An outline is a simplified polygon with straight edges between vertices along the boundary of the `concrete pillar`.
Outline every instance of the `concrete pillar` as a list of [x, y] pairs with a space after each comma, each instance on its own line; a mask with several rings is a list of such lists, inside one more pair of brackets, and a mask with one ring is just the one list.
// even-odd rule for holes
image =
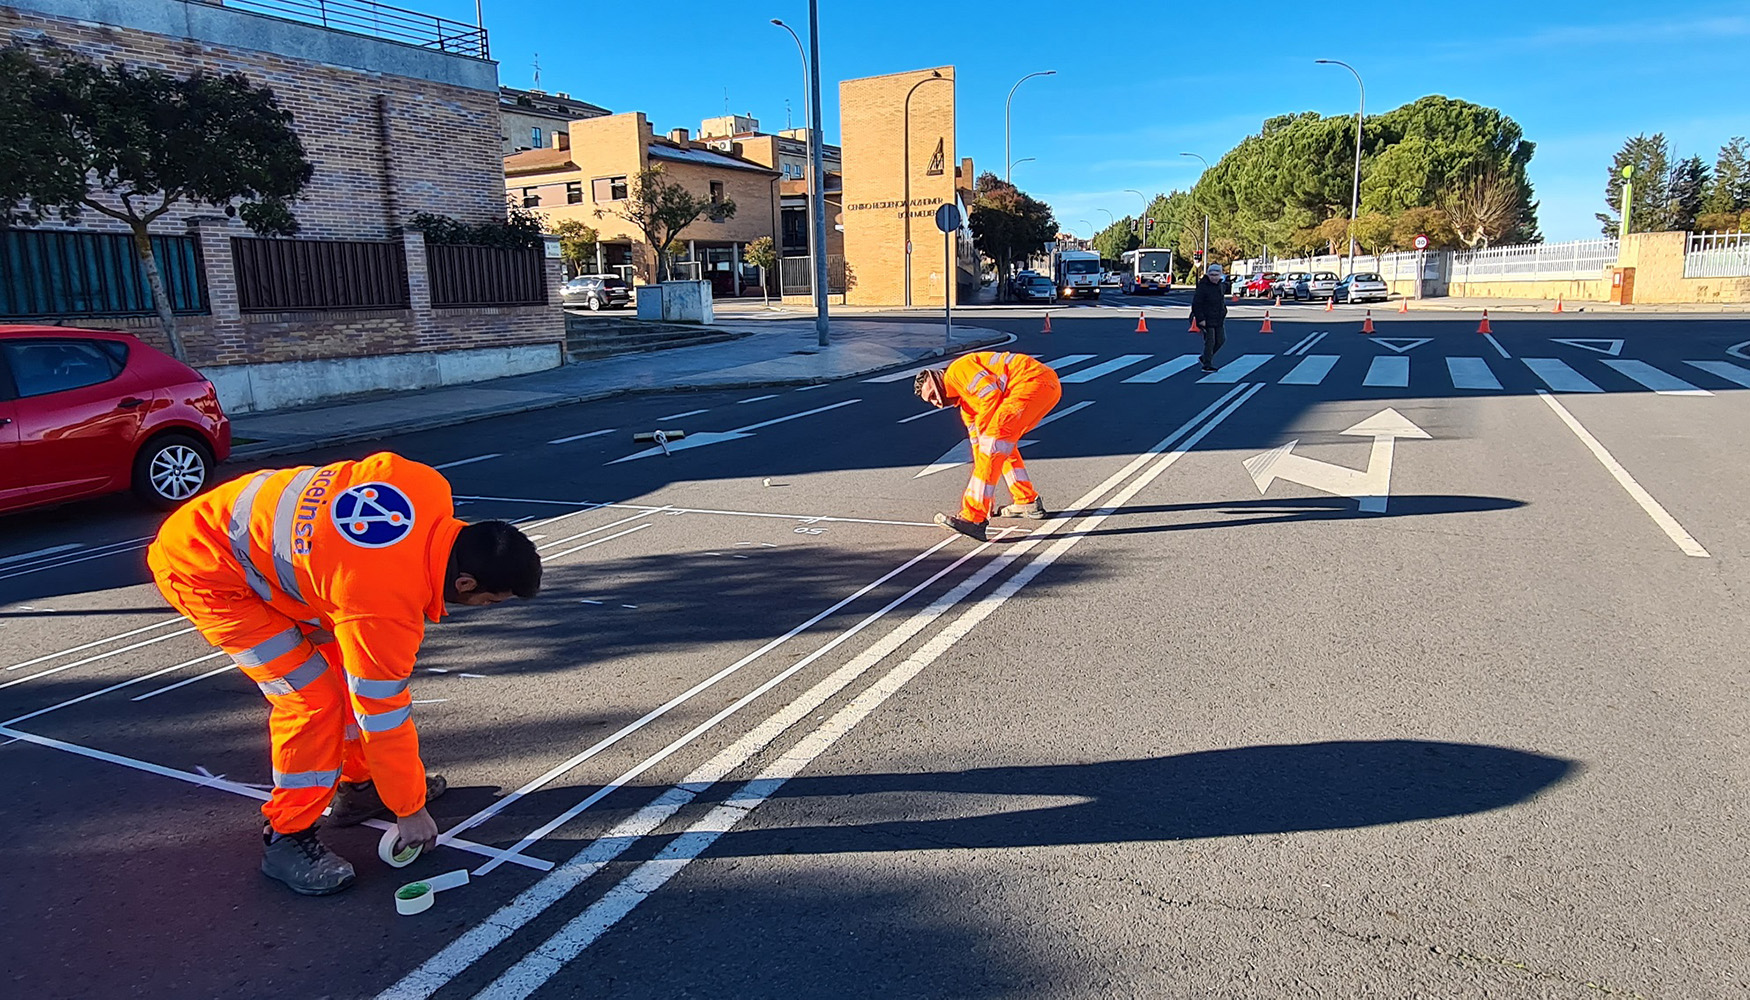
[[405, 229], [401, 234], [406, 264], [412, 328], [422, 342], [434, 334], [437, 328], [436, 318], [433, 311], [428, 258], [424, 234], [417, 230]]
[[739, 298], [742, 294], [741, 265], [742, 244], [735, 241], [732, 245], [732, 270], [734, 295]]

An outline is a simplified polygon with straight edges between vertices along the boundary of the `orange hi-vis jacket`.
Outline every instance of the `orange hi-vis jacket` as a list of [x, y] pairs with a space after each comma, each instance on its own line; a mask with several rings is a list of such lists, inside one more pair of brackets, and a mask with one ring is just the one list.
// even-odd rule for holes
[[427, 620], [437, 622], [444, 612], [445, 575], [451, 550], [464, 523], [455, 517], [450, 484], [434, 469], [387, 452], [356, 461], [257, 473], [229, 482], [192, 501], [166, 522], [149, 556], [161, 584], [171, 574], [183, 588], [201, 591], [206, 615], [191, 614], [210, 640], [248, 620], [261, 602], [294, 623], [285, 634], [260, 643], [254, 663], [266, 661], [278, 646], [304, 642], [299, 621], [334, 634], [371, 776], [384, 803], [400, 817], [422, 808], [427, 787], [407, 688]]
[[972, 444], [973, 470], [962, 498], [961, 518], [978, 523], [988, 520], [999, 480], [1006, 481], [1016, 503], [1025, 504], [1039, 499], [1018, 450], [1021, 437], [1039, 423], [1061, 399], [1061, 382], [1053, 369], [1030, 356], [1013, 352], [988, 351], [965, 354], [949, 364], [944, 373], [944, 394], [958, 406]]

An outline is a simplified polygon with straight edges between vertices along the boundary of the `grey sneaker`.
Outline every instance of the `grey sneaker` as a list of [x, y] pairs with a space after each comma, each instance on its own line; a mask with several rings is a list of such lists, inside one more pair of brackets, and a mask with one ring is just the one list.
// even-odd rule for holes
[[[387, 818], [391, 811], [385, 806], [371, 781], [353, 783], [342, 781], [338, 786], [330, 807], [328, 823], [337, 827], [354, 826], [374, 818]], [[428, 775], [426, 779], [427, 789], [426, 799], [428, 803], [440, 797], [447, 789], [447, 781], [441, 775]]]
[[269, 829], [264, 831], [265, 853], [261, 868], [264, 875], [282, 882], [295, 892], [305, 895], [320, 896], [336, 893], [350, 886], [356, 877], [351, 864], [328, 849], [317, 837], [316, 827], [295, 834], [277, 835]]
[[986, 524], [982, 522], [974, 522], [942, 513], [937, 513], [934, 519], [935, 523], [980, 542], [987, 541]]
[[1037, 499], [1029, 503], [1023, 504], [1010, 504], [1000, 509], [997, 516], [1012, 518], [1022, 518], [1038, 520], [1047, 517], [1047, 512], [1041, 500]]

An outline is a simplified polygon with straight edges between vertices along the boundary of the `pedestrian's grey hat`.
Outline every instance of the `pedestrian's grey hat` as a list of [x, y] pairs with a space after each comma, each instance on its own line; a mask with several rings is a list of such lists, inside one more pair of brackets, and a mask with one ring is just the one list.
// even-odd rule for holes
[[1223, 276], [1225, 272], [1222, 265], [1211, 263], [1207, 269], [1207, 273], [1212, 276]]

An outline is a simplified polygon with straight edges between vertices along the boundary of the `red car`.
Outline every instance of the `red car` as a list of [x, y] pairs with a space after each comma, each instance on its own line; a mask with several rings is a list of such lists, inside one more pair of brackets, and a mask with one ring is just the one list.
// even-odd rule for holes
[[145, 503], [170, 510], [203, 490], [231, 449], [231, 429], [211, 383], [197, 371], [125, 333], [60, 327], [0, 326], [0, 512], [67, 501], [130, 489]]
[[1271, 294], [1271, 289], [1274, 282], [1279, 275], [1275, 272], [1264, 272], [1252, 277], [1243, 287], [1243, 295], [1253, 297], [1265, 297]]

